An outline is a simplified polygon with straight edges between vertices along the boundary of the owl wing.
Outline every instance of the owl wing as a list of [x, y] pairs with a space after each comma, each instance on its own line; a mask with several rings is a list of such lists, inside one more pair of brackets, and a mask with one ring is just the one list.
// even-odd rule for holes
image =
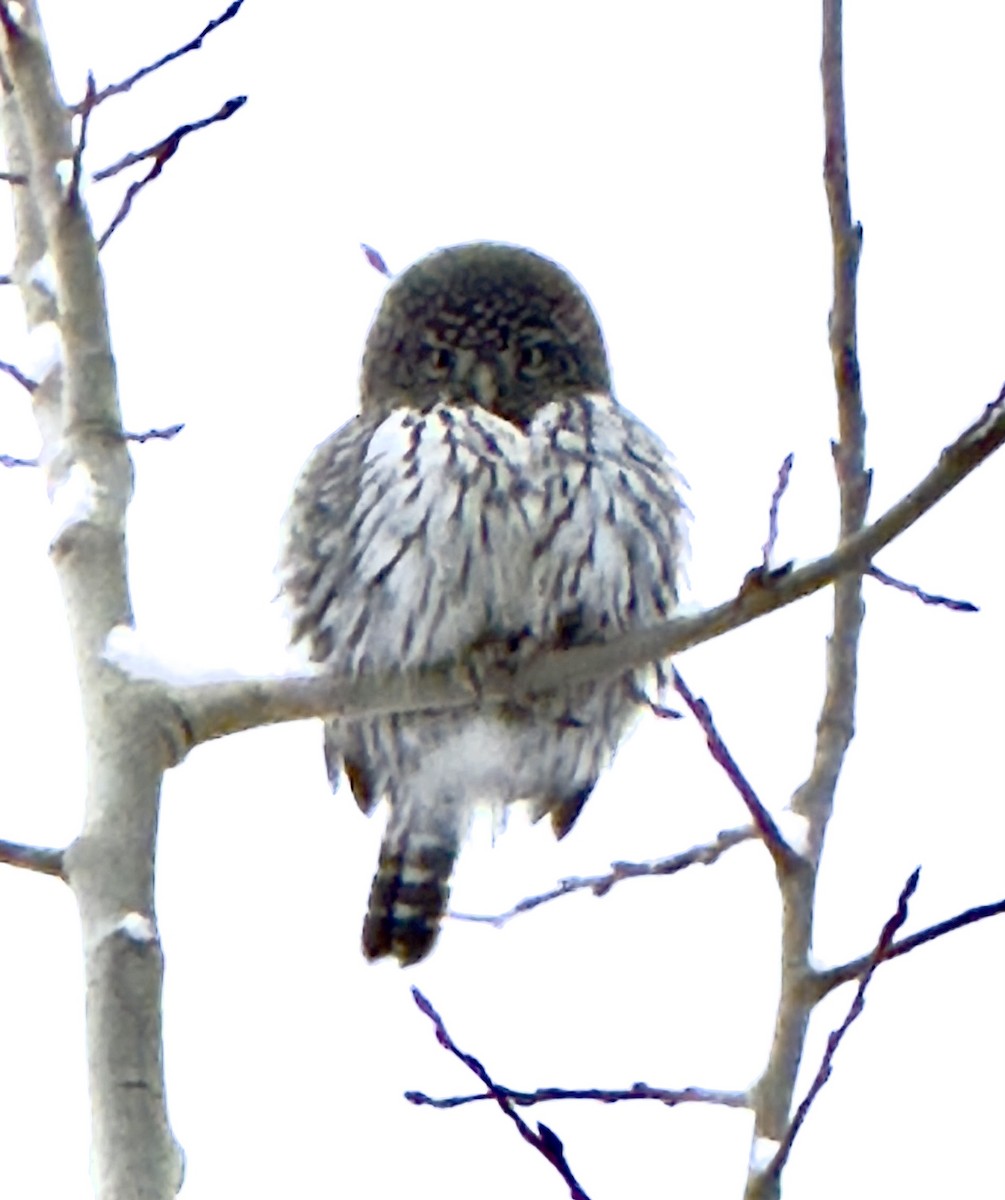
[[[311, 660], [329, 663], [337, 670], [350, 669], [344, 653], [345, 638], [325, 620], [333, 600], [348, 587], [354, 571], [357, 552], [352, 526], [359, 499], [367, 452], [378, 422], [361, 416], [349, 421], [321, 444], [310, 457], [299, 478], [287, 517], [280, 571], [283, 590], [292, 614], [292, 643], [306, 641]], [[370, 786], [362, 730], [354, 723], [330, 721], [324, 727], [324, 749], [327, 774], [334, 792], [344, 771], [359, 807], [368, 813], [377, 801]]]

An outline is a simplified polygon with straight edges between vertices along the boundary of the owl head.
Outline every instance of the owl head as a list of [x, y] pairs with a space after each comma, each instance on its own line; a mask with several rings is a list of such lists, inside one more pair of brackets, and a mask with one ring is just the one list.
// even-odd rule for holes
[[523, 427], [542, 405], [567, 396], [610, 391], [610, 372], [600, 326], [583, 291], [559, 265], [528, 250], [497, 243], [472, 243], [437, 251], [406, 270], [389, 286], [369, 332], [363, 356], [361, 388], [362, 412], [379, 414], [403, 405], [426, 409], [439, 402], [479, 405]]

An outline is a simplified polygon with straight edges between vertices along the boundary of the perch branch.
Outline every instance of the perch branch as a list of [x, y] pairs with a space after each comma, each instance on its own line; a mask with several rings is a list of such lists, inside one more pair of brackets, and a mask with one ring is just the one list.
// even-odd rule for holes
[[[546, 653], [512, 673], [504, 668], [488, 670], [480, 680], [482, 699], [506, 699], [587, 680], [609, 677], [660, 660], [739, 627], [821, 589], [848, 572], [856, 575], [866, 568], [873, 556], [922, 516], [1005, 441], [1005, 387], [994, 403], [942, 454], [931, 472], [878, 520], [845, 540], [830, 554], [803, 567], [773, 575], [714, 608], [695, 614], [678, 616], [659, 626], [633, 631], [607, 643], [579, 646]], [[216, 738], [263, 725], [335, 714], [361, 716], [369, 714], [463, 707], [474, 699], [470, 684], [449, 667], [404, 674], [343, 678], [321, 675], [220, 681], [174, 686], [170, 693], [178, 715], [182, 750]], [[821, 736], [829, 732], [830, 707], [821, 719]], [[832, 764], [830, 757], [819, 759], [824, 766]]]

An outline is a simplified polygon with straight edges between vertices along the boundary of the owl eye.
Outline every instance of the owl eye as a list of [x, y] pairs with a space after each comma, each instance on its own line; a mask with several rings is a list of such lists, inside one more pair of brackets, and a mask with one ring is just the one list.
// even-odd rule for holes
[[534, 377], [540, 375], [547, 366], [554, 352], [554, 347], [548, 342], [540, 342], [526, 343], [520, 347], [517, 365], [518, 372], [525, 377]]
[[420, 364], [428, 375], [432, 377], [448, 376], [454, 368], [456, 360], [456, 353], [448, 347], [426, 344], [420, 346], [419, 357]]

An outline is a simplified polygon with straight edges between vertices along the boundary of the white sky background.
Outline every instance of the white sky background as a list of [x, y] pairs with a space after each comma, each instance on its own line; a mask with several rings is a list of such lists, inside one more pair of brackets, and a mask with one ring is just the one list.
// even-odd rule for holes
[[[778, 465], [792, 449], [796, 470], [782, 509], [780, 557], [809, 558], [834, 544], [837, 502], [829, 451], [836, 411], [826, 339], [831, 254], [823, 190], [818, 5], [467, 4], [269, 5], [253, 1], [201, 50], [94, 113], [87, 162], [92, 171], [247, 92], [251, 101], [234, 119], [188, 139], [103, 252], [125, 421], [134, 430], [186, 421], [176, 442], [137, 447], [129, 553], [138, 625], [166, 653], [239, 665], [275, 662], [284, 632], [271, 598], [280, 519], [298, 468], [315, 443], [355, 412], [359, 351], [384, 284], [357, 248], [370, 241], [396, 271], [436, 246], [483, 237], [526, 244], [563, 262], [590, 292], [609, 341], [618, 396], [672, 447], [692, 487], [694, 601], [724, 600], [758, 557]], [[770, 1039], [777, 978], [778, 899], [767, 854], [754, 845], [734, 850], [715, 868], [561, 900], [497, 930], [449, 923], [431, 960], [408, 972], [363, 963], [357, 940], [381, 829], [327, 789], [316, 724], [251, 733], [199, 749], [166, 780], [158, 868], [158, 912], [166, 956], [166, 1051], [170, 1112], [188, 1156], [187, 1200], [226, 1196], [563, 1197], [562, 1181], [487, 1104], [444, 1113], [407, 1105], [406, 1088], [444, 1095], [478, 1090], [411, 1003], [409, 985], [422, 987], [456, 1038], [508, 1086], [745, 1086], [759, 1074]], [[846, 55], [852, 200], [866, 233], [860, 280], [860, 346], [876, 515], [910, 488], [1001, 387], [1005, 313], [1004, 10], [989, 0], [916, 4], [848, 5]], [[924, 867], [908, 930], [1003, 895], [1002, 729], [1005, 722], [1005, 460], [999, 455], [880, 557], [885, 570], [982, 606], [975, 617], [934, 609], [868, 581], [857, 734], [841, 782], [820, 880], [815, 955], [830, 964], [869, 950], [913, 866]], [[786, 1177], [786, 1199], [897, 1195], [1000, 1196], [1004, 1184], [1005, 922], [967, 928], [882, 969], [796, 1146]], [[78, 927], [70, 893], [53, 880], [4, 869], [0, 874], [0, 1140], [6, 1196], [87, 1196], [87, 1122]], [[45, 556], [48, 507], [36, 472], [0, 472], [2, 837], [59, 846], [74, 837], [81, 817], [82, 747], [74, 682], [55, 579]], [[746, 818], [693, 723], [644, 721], [564, 844], [517, 818], [494, 850], [482, 830], [456, 876], [455, 907], [493, 912], [572, 874], [678, 851]], [[765, 802], [779, 810], [808, 772], [822, 689], [829, 592], [680, 657], [679, 665]], [[750, 1116], [715, 1108], [568, 1104], [530, 1110], [563, 1138], [570, 1164], [593, 1200], [640, 1195], [739, 1197], [749, 1149]], [[92, 67], [100, 87], [191, 38], [219, 9], [209, 0], [162, 5], [51, 0], [42, 7], [65, 96], [76, 100]], [[22, 391], [8, 382], [0, 411], [0, 452], [31, 456], [38, 441]], [[846, 986], [817, 1011], [800, 1096], [852, 995]], [[0, 358], [24, 361], [23, 320], [13, 289], [1, 290]], [[90, 189], [96, 225], [106, 225], [125, 186], [122, 178]]]

